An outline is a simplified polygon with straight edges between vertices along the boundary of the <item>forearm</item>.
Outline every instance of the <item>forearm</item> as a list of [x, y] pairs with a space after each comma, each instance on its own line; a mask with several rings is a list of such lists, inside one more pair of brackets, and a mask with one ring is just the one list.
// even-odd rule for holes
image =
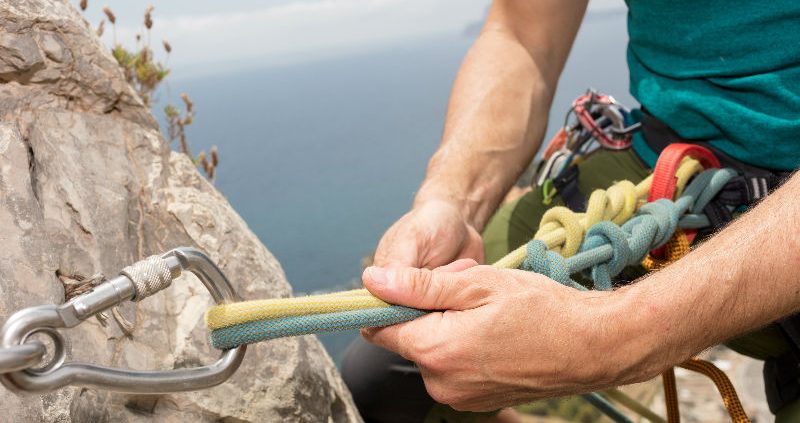
[[538, 149], [546, 129], [548, 113], [557, 82], [586, 6], [583, 0], [565, 2], [547, 0], [536, 2], [498, 1], [494, 3], [483, 31], [465, 59], [454, 85], [450, 101], [441, 145], [429, 163], [426, 177], [415, 200], [415, 205], [432, 200], [445, 200], [456, 204], [471, 224], [478, 230], [482, 228], [505, 193], [530, 162]]
[[660, 350], [647, 358], [639, 358], [653, 363], [674, 364], [706, 348], [765, 325], [800, 310], [800, 178], [795, 177], [757, 206], [679, 261], [635, 284], [618, 292], [624, 299], [630, 322], [623, 325], [630, 336], [638, 337], [630, 342], [629, 352], [648, 350], [646, 343], [656, 343]]
[[470, 223], [481, 229], [504, 194], [531, 160], [538, 148], [546, 128], [548, 109], [555, 87], [546, 82], [529, 55], [520, 44], [501, 33], [484, 32], [466, 58], [454, 85], [441, 145], [430, 161], [425, 180], [416, 198], [415, 203], [436, 199], [445, 199], [458, 205]]

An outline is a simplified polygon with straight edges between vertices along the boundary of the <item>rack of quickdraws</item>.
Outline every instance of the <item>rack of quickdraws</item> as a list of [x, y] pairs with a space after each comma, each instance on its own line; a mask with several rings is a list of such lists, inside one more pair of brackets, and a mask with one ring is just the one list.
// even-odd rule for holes
[[536, 186], [540, 187], [562, 175], [564, 171], [598, 148], [604, 148], [614, 150], [622, 150], [630, 147], [632, 134], [640, 128], [640, 123], [634, 120], [630, 110], [618, 102], [612, 97], [590, 89], [574, 101], [566, 116], [564, 125], [550, 141], [543, 152], [536, 175]]

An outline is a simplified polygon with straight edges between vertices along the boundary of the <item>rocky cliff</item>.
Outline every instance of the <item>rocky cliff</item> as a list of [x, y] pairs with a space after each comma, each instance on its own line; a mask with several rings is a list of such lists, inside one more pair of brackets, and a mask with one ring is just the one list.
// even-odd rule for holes
[[[0, 246], [0, 319], [23, 307], [49, 303], [64, 303], [66, 293], [85, 275], [116, 275], [120, 268], [144, 257], [182, 245], [199, 247], [216, 261], [244, 298], [289, 296], [292, 292], [277, 261], [253, 234], [220, 193], [203, 179], [186, 156], [171, 151], [159, 132], [156, 121], [127, 84], [114, 60], [77, 12], [66, 0], [0, 0]], [[240, 370], [227, 383], [205, 391], [165, 395], [128, 395], [74, 387], [40, 395], [17, 396], [0, 387], [3, 421], [323, 421], [360, 421], [333, 363], [314, 336], [271, 341], [250, 349]], [[128, 303], [119, 311], [133, 326], [129, 336], [112, 318], [104, 325], [93, 319], [65, 333], [69, 341], [68, 359], [136, 369], [167, 369], [213, 362], [219, 354], [208, 347], [202, 314], [212, 301], [194, 277], [184, 277], [166, 290], [140, 303]]]

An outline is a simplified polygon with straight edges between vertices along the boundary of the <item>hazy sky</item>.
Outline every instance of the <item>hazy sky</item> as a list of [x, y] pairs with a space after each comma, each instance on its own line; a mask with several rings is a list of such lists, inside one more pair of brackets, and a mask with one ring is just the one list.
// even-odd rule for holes
[[[94, 27], [103, 18], [102, 7], [107, 4], [117, 16], [116, 34], [118, 42], [131, 46], [137, 33], [143, 33], [142, 14], [148, 4], [155, 5], [152, 43], [160, 53], [161, 39], [167, 39], [174, 46], [169, 66], [175, 70], [173, 77], [208, 74], [245, 67], [268, 66], [318, 60], [373, 49], [390, 48], [413, 39], [422, 39], [440, 33], [457, 33], [481, 20], [489, 4], [488, 0], [230, 0], [162, 0], [142, 1], [120, 0], [90, 0], [85, 16]], [[590, 10], [625, 7], [622, 0], [592, 0]], [[111, 44], [114, 34], [107, 22], [104, 40]]]

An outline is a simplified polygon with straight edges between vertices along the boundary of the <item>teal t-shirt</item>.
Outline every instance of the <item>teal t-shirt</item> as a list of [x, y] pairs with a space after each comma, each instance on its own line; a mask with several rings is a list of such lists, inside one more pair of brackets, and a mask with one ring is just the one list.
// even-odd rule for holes
[[[705, 140], [736, 159], [758, 166], [783, 170], [800, 168], [800, 0], [627, 0], [629, 41], [627, 56], [630, 73], [631, 94], [651, 113], [687, 140]], [[638, 151], [646, 149], [641, 138], [633, 142]], [[646, 151], [642, 158], [650, 161]]]

